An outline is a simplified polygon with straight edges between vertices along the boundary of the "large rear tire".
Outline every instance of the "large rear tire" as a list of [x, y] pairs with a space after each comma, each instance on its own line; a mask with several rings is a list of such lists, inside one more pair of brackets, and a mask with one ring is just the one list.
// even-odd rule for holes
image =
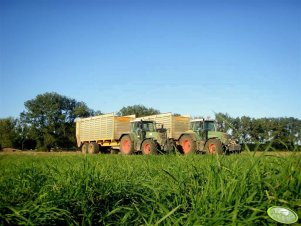
[[83, 154], [87, 154], [88, 153], [88, 149], [89, 145], [88, 143], [84, 143], [84, 145], [83, 143], [81, 149]]
[[206, 152], [210, 154], [223, 154], [223, 147], [221, 141], [217, 139], [209, 139], [206, 144], [205, 147]]
[[147, 155], [158, 154], [157, 147], [156, 143], [152, 140], [150, 139], [145, 140], [142, 144], [142, 151], [143, 155]]
[[123, 136], [120, 142], [120, 150], [121, 154], [128, 155], [132, 154], [134, 151], [134, 144], [130, 137], [131, 136], [126, 135], [124, 136]]
[[99, 153], [99, 145], [97, 143], [93, 142], [91, 143], [89, 143], [89, 145], [88, 150], [89, 154], [94, 154]]
[[183, 154], [187, 155], [185, 154], [192, 154], [196, 152], [196, 143], [192, 138], [190, 135], [183, 135], [180, 140], [181, 150], [182, 148]]

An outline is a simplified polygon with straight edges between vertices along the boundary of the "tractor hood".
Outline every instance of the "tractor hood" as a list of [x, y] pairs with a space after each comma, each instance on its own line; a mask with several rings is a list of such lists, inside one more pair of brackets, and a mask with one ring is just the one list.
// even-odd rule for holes
[[228, 144], [230, 137], [229, 135], [223, 132], [213, 131], [208, 131], [208, 139], [211, 138], [217, 138], [224, 144]]
[[150, 138], [156, 140], [158, 140], [159, 136], [158, 132], [146, 132], [146, 138]]

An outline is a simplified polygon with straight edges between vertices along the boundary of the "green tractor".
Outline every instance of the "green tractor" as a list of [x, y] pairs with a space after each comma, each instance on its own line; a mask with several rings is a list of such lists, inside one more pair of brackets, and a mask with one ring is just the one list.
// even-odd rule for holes
[[156, 154], [162, 151], [169, 149], [166, 129], [163, 128], [163, 125], [161, 128], [157, 128], [157, 125], [155, 121], [147, 120], [136, 120], [131, 121], [131, 129], [130, 133], [123, 135], [120, 141], [120, 152], [123, 154], [130, 154], [141, 151], [143, 155]]
[[237, 140], [231, 139], [229, 135], [225, 133], [217, 131], [215, 120], [195, 119], [190, 121], [190, 129], [182, 135], [179, 141], [180, 147], [184, 154], [188, 154], [198, 152], [203, 152], [213, 154], [225, 154], [237, 152], [241, 152], [241, 145], [237, 144]]

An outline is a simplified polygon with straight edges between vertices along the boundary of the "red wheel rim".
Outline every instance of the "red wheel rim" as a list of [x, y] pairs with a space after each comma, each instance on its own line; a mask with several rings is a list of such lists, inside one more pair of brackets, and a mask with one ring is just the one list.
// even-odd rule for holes
[[124, 153], [128, 154], [130, 151], [130, 141], [128, 140], [124, 140], [123, 145], [122, 143], [122, 148], [124, 152]]
[[150, 154], [151, 152], [151, 148], [150, 144], [145, 144], [143, 147], [144, 154]]
[[214, 154], [216, 152], [216, 148], [215, 144], [210, 144], [209, 147], [209, 153]]
[[185, 140], [182, 142], [183, 152], [185, 153], [189, 153], [191, 148], [191, 145], [189, 140]]

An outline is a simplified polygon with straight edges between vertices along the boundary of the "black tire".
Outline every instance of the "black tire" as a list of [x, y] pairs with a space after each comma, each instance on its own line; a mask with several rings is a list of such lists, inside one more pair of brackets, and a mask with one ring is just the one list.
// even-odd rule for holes
[[216, 139], [209, 139], [206, 143], [205, 147], [206, 153], [211, 154], [223, 154], [223, 146], [220, 140]]
[[94, 154], [99, 153], [99, 145], [97, 143], [93, 142], [91, 143], [89, 143], [89, 145], [88, 150], [89, 154]]
[[158, 154], [157, 147], [156, 143], [152, 140], [150, 139], [148, 139], [143, 142], [141, 147], [143, 155], [149, 155]]
[[88, 153], [88, 149], [89, 145], [88, 143], [83, 143], [85, 144], [82, 144], [81, 150], [83, 154], [87, 154]]
[[134, 153], [134, 144], [130, 137], [131, 136], [126, 135], [124, 136], [123, 136], [120, 142], [120, 153], [125, 155], [129, 155]]
[[182, 153], [186, 155], [188, 154], [192, 154], [196, 152], [197, 151], [196, 148], [196, 143], [192, 138], [190, 135], [183, 135], [180, 140], [180, 144], [182, 152], [184, 152]]

